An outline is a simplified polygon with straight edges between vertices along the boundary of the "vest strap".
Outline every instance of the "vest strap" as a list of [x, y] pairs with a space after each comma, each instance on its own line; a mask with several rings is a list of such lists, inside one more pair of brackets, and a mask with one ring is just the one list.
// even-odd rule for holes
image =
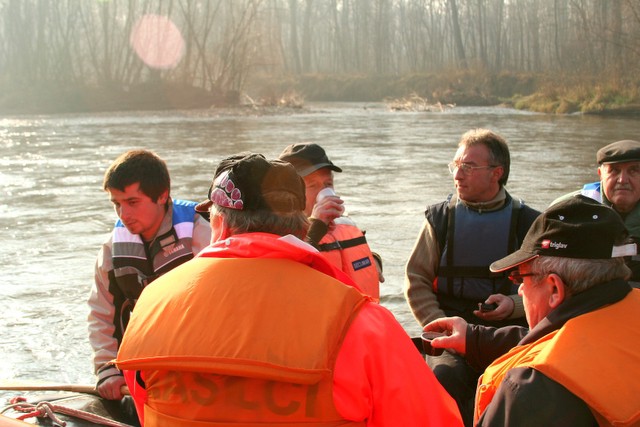
[[[438, 276], [442, 276], [447, 278], [447, 289], [446, 294], [454, 298], [454, 286], [452, 286], [454, 278], [461, 278], [463, 288], [464, 286], [464, 278], [470, 278], [493, 279], [493, 293], [500, 293], [506, 295], [510, 295], [510, 283], [506, 282], [500, 286], [495, 286], [498, 284], [495, 280], [507, 276], [507, 273], [492, 273], [487, 266], [456, 266], [454, 262], [453, 255], [455, 227], [455, 213], [457, 202], [457, 195], [450, 194], [448, 199], [446, 241], [447, 239], [447, 266], [440, 265], [438, 269]], [[509, 227], [508, 248], [508, 253], [514, 252], [517, 248], [517, 227], [520, 213], [522, 209], [522, 202], [518, 199], [511, 199], [512, 209], [511, 219]], [[436, 230], [437, 234], [442, 231]]]
[[368, 243], [364, 235], [362, 236], [347, 240], [337, 241], [329, 243], [317, 245], [320, 252], [327, 251], [345, 249]]
[[[453, 256], [455, 225], [455, 209], [457, 201], [457, 197], [453, 195], [450, 195], [447, 216], [448, 220], [447, 223], [447, 229], [446, 233], [447, 239], [447, 266], [453, 266], [454, 264]], [[453, 297], [454, 295], [453, 288], [454, 272], [452, 268], [448, 272], [441, 274], [447, 278], [447, 295]], [[440, 270], [442, 266], [439, 267], [438, 275], [440, 275]]]

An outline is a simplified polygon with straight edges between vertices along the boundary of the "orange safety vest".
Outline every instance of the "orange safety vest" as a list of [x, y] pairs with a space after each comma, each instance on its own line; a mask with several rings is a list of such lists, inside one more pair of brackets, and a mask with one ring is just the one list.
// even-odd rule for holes
[[335, 220], [335, 224], [319, 242], [318, 249], [331, 263], [351, 277], [365, 294], [371, 297], [377, 302], [380, 297], [378, 273], [371, 250], [362, 231], [347, 218], [342, 217]]
[[304, 264], [288, 259], [234, 258], [214, 258], [198, 257], [164, 275], [145, 290], [137, 304], [116, 360], [119, 370], [140, 370], [147, 394], [144, 410], [144, 425], [167, 427], [268, 424], [275, 426], [310, 424], [320, 426], [364, 425], [344, 420], [333, 404], [333, 368], [344, 337], [351, 322], [367, 298], [355, 289]]
[[640, 368], [640, 316], [640, 290], [635, 289], [619, 302], [569, 320], [562, 328], [550, 333], [533, 343], [516, 347], [503, 356], [495, 360], [485, 371], [480, 379], [476, 395], [475, 424], [491, 401], [508, 371], [518, 367], [532, 367], [562, 385], [588, 405], [601, 426], [631, 426], [640, 423]]

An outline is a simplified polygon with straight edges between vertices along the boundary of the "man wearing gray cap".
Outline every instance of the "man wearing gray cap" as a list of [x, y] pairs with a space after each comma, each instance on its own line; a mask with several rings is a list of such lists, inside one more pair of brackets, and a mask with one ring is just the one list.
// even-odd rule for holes
[[[582, 194], [613, 208], [623, 219], [627, 229], [634, 238], [640, 239], [640, 179], [640, 142], [633, 140], [621, 140], [602, 147], [597, 153], [596, 158], [598, 165], [599, 182], [585, 184], [582, 189], [561, 197], [553, 201], [552, 205], [576, 194]], [[636, 257], [627, 261], [633, 272], [632, 280], [636, 282], [640, 281], [640, 259]]]
[[626, 280], [631, 273], [621, 257], [637, 251], [636, 243], [629, 244], [628, 233], [619, 215], [612, 209], [580, 194], [551, 206], [532, 225], [519, 250], [491, 264], [491, 272], [511, 271], [510, 278], [519, 286], [529, 327], [510, 326], [499, 328], [468, 324], [462, 318], [440, 318], [425, 326], [425, 330], [446, 332], [446, 336], [432, 340], [432, 347], [449, 348], [465, 356], [468, 363], [485, 371], [478, 383], [474, 412], [474, 426], [590, 426], [601, 425], [640, 426], [640, 339], [640, 290], [632, 288]]

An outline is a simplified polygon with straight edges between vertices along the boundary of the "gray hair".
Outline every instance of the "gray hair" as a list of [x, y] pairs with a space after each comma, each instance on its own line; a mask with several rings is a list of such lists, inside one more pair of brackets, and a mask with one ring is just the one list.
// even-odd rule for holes
[[237, 234], [253, 232], [261, 232], [275, 234], [283, 236], [291, 234], [301, 239], [305, 239], [309, 225], [309, 221], [303, 211], [296, 211], [285, 214], [277, 213], [265, 210], [254, 211], [250, 210], [245, 211], [221, 207], [214, 204], [211, 207], [211, 218], [215, 215], [219, 215], [224, 219], [225, 226], [229, 228], [231, 234]]
[[463, 134], [459, 142], [458, 146], [471, 146], [479, 144], [485, 145], [489, 151], [491, 164], [494, 165], [500, 165], [503, 169], [503, 174], [499, 182], [504, 187], [507, 183], [510, 171], [510, 152], [506, 140], [501, 136], [487, 129], [478, 128], [470, 130]]
[[531, 261], [531, 271], [537, 275], [544, 275], [554, 273], [561, 277], [567, 288], [570, 294], [574, 295], [586, 290], [594, 286], [614, 280], [619, 279], [628, 279], [631, 275], [631, 271], [626, 265], [623, 258], [601, 259], [583, 259], [545, 256], [541, 256]]

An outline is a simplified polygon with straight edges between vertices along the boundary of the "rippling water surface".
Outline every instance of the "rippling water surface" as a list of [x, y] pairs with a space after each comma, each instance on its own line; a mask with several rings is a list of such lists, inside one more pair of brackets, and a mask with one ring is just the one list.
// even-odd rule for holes
[[84, 383], [93, 382], [90, 350], [86, 333], [87, 299], [93, 280], [93, 269], [98, 247], [106, 237], [116, 217], [101, 186], [104, 170], [115, 157], [129, 148], [151, 148], [167, 160], [172, 176], [172, 196], [195, 200], [205, 199], [212, 172], [220, 158], [245, 149], [274, 157], [289, 143], [309, 141], [321, 144], [344, 172], [335, 176], [336, 191], [344, 198], [349, 214], [367, 234], [371, 247], [384, 257], [386, 282], [382, 285], [382, 304], [389, 308], [412, 336], [419, 330], [402, 296], [403, 266], [422, 222], [425, 205], [443, 200], [454, 189], [446, 165], [453, 157], [460, 134], [471, 128], [486, 127], [506, 136], [512, 152], [512, 169], [507, 189], [534, 207], [544, 209], [554, 198], [579, 187], [582, 183], [596, 180], [595, 152], [601, 146], [620, 139], [640, 139], [640, 124], [635, 119], [582, 116], [557, 117], [496, 108], [457, 108], [441, 113], [401, 113], [387, 111], [382, 104], [313, 104], [300, 111], [259, 115], [245, 112], [187, 111], [15, 117], [0, 119], [0, 313], [2, 319], [0, 379], [37, 380]]

